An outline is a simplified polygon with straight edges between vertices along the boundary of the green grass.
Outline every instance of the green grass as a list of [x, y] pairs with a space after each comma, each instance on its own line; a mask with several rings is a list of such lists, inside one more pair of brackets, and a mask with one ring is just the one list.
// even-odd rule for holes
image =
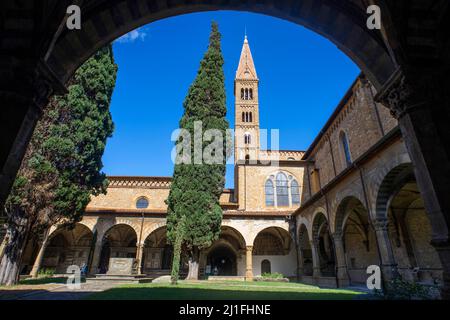
[[313, 286], [294, 283], [256, 282], [249, 283], [245, 282], [189, 282], [181, 281], [178, 285], [174, 286], [167, 284], [143, 284], [123, 285], [101, 292], [90, 295], [85, 299], [94, 300], [237, 300], [241, 299], [250, 300], [345, 300], [360, 298], [362, 293], [357, 291], [336, 289], [323, 289]]

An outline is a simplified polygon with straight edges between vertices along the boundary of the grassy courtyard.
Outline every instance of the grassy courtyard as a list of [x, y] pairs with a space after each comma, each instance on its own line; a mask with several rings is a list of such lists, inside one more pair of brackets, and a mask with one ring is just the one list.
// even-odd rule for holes
[[363, 298], [363, 293], [351, 290], [331, 289], [323, 289], [313, 286], [295, 283], [257, 282], [248, 283], [244, 282], [209, 282], [205, 281], [193, 282], [180, 281], [178, 285], [174, 286], [167, 284], [143, 284], [121, 285], [111, 289], [89, 295], [86, 299], [95, 300], [108, 300], [112, 299], [123, 300], [175, 300], [179, 299], [194, 300], [238, 300], [240, 299], [251, 300], [347, 300]]

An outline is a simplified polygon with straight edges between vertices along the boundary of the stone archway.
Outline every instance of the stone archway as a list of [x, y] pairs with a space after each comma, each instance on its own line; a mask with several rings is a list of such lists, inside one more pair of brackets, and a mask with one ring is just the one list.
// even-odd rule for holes
[[102, 246], [98, 269], [98, 273], [103, 274], [108, 272], [111, 258], [125, 258], [134, 259], [136, 256], [137, 246], [137, 235], [134, 229], [129, 224], [116, 224], [105, 232], [102, 241]]
[[271, 272], [276, 273], [280, 273], [287, 277], [296, 277], [297, 261], [294, 244], [288, 231], [280, 227], [268, 227], [260, 231], [254, 239], [252, 251], [253, 269], [253, 275], [261, 275], [262, 271], [263, 261], [267, 260], [270, 265]]
[[411, 165], [406, 164], [397, 166], [388, 173], [381, 186], [377, 204], [378, 211], [377, 215], [387, 218], [388, 224], [388, 232], [399, 274], [406, 280], [431, 285], [442, 285], [442, 266], [436, 249], [431, 245], [432, 233], [432, 227], [424, 206], [423, 198], [418, 188], [413, 169]]
[[[222, 225], [219, 237], [210, 247], [202, 251], [200, 255], [200, 276], [214, 276], [215, 274], [223, 276], [244, 276], [245, 272], [245, 261], [246, 243], [242, 234], [236, 229], [230, 226]], [[216, 266], [218, 270], [214, 270]]]
[[67, 269], [70, 265], [76, 265], [81, 268], [84, 264], [88, 265], [91, 258], [93, 249], [92, 245], [93, 235], [92, 231], [86, 226], [80, 223], [76, 223], [73, 229], [62, 227], [57, 229], [49, 235], [48, 244], [45, 248], [43, 259], [41, 263], [40, 270], [52, 270], [56, 273], [66, 273]]
[[64, 29], [67, 7], [73, 3], [67, 0], [48, 3], [5, 0], [0, 3], [1, 10], [8, 19], [3, 19], [3, 28], [9, 31], [0, 45], [0, 52], [5, 62], [1, 72], [0, 88], [1, 92], [0, 135], [3, 139], [0, 155], [0, 207], [9, 193], [35, 125], [51, 94], [64, 92], [64, 85], [78, 65], [87, 59], [100, 46], [143, 24], [174, 15], [199, 11], [226, 9], [258, 12], [274, 16], [301, 24], [325, 36], [336, 44], [357, 63], [380, 92], [377, 98], [391, 109], [397, 119], [416, 170], [416, 176], [433, 229], [433, 244], [438, 250], [445, 269], [445, 296], [450, 298], [450, 220], [449, 216], [450, 200], [448, 196], [450, 178], [444, 173], [450, 171], [448, 96], [450, 60], [448, 54], [448, 40], [450, 36], [448, 25], [450, 8], [446, 1], [437, 1], [430, 4], [421, 0], [369, 1], [383, 9], [381, 30], [367, 30], [366, 23], [367, 2], [360, 0], [337, 1], [325, 0], [282, 1], [270, 0], [262, 2], [254, 1], [156, 0], [152, 1], [106, 0], [84, 1], [82, 7], [85, 17], [82, 28], [83, 32], [69, 32]]
[[298, 234], [299, 239], [300, 261], [300, 270], [301, 276], [313, 276], [313, 259], [311, 245], [311, 241], [309, 237], [307, 228], [305, 224], [301, 224]]
[[318, 259], [317, 263], [314, 268], [320, 268], [320, 276], [330, 277], [334, 277], [336, 273], [335, 269], [336, 265], [335, 252], [334, 245], [329, 225], [327, 218], [323, 212], [319, 212], [313, 217], [312, 230], [313, 245]]
[[336, 213], [335, 224], [335, 242], [337, 247], [339, 240], [340, 250], [336, 250], [338, 256], [337, 258], [340, 262], [338, 266], [338, 277], [342, 280], [348, 279], [349, 283], [353, 285], [358, 284], [364, 284], [367, 279], [367, 267], [371, 265], [380, 265], [380, 260], [377, 241], [375, 233], [371, 225], [370, 218], [367, 210], [358, 198], [353, 196], [346, 196], [338, 206]]

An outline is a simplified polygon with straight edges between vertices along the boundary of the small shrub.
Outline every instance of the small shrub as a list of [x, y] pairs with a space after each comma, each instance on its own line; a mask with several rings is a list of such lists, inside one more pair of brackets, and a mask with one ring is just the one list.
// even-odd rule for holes
[[39, 271], [38, 276], [39, 277], [52, 277], [55, 273], [55, 269], [53, 268], [43, 268]]
[[284, 275], [280, 273], [263, 273], [261, 276], [264, 278], [276, 279], [280, 279], [284, 278]]
[[431, 292], [431, 288], [417, 283], [404, 280], [400, 278], [397, 278], [390, 281], [384, 291], [378, 290], [375, 293], [376, 296], [383, 299], [392, 300], [426, 300], [435, 299], [435, 295]]

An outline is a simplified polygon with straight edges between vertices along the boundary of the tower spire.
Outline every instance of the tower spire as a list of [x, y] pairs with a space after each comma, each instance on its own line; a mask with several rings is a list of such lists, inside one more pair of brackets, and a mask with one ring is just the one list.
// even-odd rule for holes
[[246, 29], [245, 30], [245, 36], [238, 67], [236, 74], [236, 79], [258, 80], [256, 70], [248, 41]]

